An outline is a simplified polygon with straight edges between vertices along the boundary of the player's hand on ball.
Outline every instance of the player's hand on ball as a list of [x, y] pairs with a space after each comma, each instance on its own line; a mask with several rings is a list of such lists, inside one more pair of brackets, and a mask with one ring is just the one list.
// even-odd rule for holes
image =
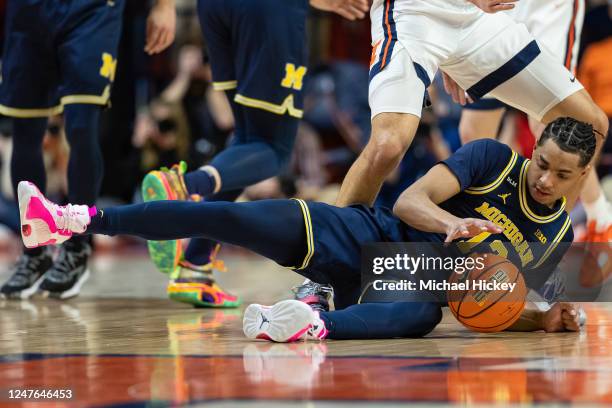
[[546, 311], [544, 314], [542, 324], [543, 329], [548, 332], [579, 331], [581, 325], [579, 312], [573, 304], [565, 302], [560, 302], [553, 305], [550, 310]]
[[452, 98], [454, 102], [459, 104], [463, 106], [467, 103], [472, 103], [474, 102], [470, 96], [448, 75], [446, 73], [442, 72], [443, 81], [445, 90]]
[[520, 0], [467, 0], [469, 1], [484, 11], [488, 13], [495, 13], [501, 11], [514, 9], [515, 5], [511, 3], [514, 3]]
[[170, 2], [158, 0], [151, 10], [147, 19], [145, 52], [151, 55], [159, 53], [167, 48], [174, 40], [176, 28], [176, 12], [173, 1]]
[[318, 9], [326, 11], [334, 12], [349, 20], [363, 19], [369, 9], [369, 0], [310, 0], [310, 5]]
[[484, 232], [488, 232], [494, 234], [503, 232], [503, 229], [491, 221], [474, 218], [464, 218], [450, 224], [445, 232], [447, 236], [445, 240], [446, 243], [452, 242], [453, 240], [463, 238], [469, 238]]

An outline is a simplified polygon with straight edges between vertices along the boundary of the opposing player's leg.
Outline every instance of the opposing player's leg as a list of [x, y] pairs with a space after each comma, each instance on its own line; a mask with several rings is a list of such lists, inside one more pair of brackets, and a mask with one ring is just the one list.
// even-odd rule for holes
[[346, 206], [354, 203], [373, 204], [378, 193], [387, 176], [398, 166], [413, 139], [421, 116], [407, 113], [380, 113], [372, 119], [372, 132], [369, 140], [362, 152], [350, 168], [344, 179], [336, 202], [337, 206]]
[[387, 175], [396, 168], [412, 141], [419, 123], [425, 96], [425, 90], [429, 83], [429, 79], [422, 67], [415, 65], [407, 51], [397, 43], [387, 57], [391, 60], [381, 68], [382, 61], [376, 62], [371, 68], [369, 92], [369, 100], [372, 118], [372, 131], [369, 141], [360, 155], [350, 168], [342, 184], [336, 204], [342, 206], [358, 203], [372, 205]]

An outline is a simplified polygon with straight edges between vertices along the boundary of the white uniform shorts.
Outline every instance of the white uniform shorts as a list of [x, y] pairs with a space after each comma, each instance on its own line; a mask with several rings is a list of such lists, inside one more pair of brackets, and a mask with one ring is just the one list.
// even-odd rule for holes
[[545, 47], [541, 47], [523, 24], [515, 22], [507, 13], [487, 14], [465, 0], [375, 0], [371, 10], [373, 48], [370, 70], [369, 99], [372, 117], [384, 112], [409, 113], [420, 117], [424, 99], [425, 91], [439, 68], [451, 76], [475, 101], [488, 94], [511, 106], [523, 111], [539, 120], [549, 110], [568, 96], [583, 88], [568, 70]]

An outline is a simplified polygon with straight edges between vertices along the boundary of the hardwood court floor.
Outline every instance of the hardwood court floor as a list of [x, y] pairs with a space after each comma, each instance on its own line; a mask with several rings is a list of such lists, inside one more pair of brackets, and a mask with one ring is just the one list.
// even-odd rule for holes
[[[485, 335], [469, 332], [447, 315], [440, 326], [425, 339], [315, 342], [288, 344], [249, 341], [241, 335], [241, 310], [194, 309], [165, 300], [164, 277], [156, 272], [143, 255], [124, 257], [97, 256], [93, 263], [93, 274], [81, 297], [69, 301], [37, 300], [20, 302], [6, 301], [0, 304], [0, 407], [93, 407], [224, 406], [302, 406], [306, 407], [373, 406], [404, 406], [408, 402], [424, 406], [445, 406], [456, 403], [487, 406], [503, 406], [535, 403], [549, 405], [573, 404], [598, 406], [612, 404], [612, 305], [587, 305], [589, 322], [581, 334], [507, 333]], [[222, 283], [236, 290], [249, 303], [253, 301], [268, 303], [289, 296], [289, 287], [302, 281], [299, 277], [259, 258], [230, 254], [227, 262], [231, 272], [219, 276]], [[10, 402], [7, 392], [12, 389], [71, 389], [75, 396], [69, 401]]]

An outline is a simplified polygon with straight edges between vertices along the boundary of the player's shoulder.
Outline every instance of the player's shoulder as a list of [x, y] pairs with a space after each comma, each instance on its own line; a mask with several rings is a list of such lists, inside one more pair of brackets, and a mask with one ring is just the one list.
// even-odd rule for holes
[[507, 167], [510, 161], [516, 161], [517, 156], [509, 146], [496, 140], [490, 139], [480, 139], [467, 143], [464, 147], [471, 158], [473, 165], [477, 163], [481, 168], [493, 171], [497, 171], [497, 169], [503, 169]]

